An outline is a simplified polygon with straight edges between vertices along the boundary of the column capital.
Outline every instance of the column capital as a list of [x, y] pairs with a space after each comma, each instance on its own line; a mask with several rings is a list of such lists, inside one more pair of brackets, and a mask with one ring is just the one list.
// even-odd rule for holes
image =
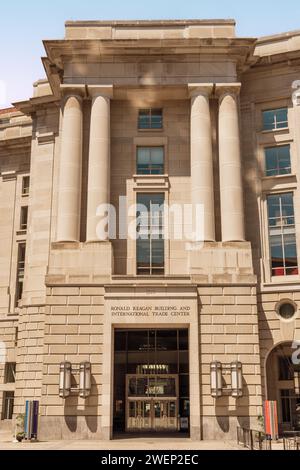
[[188, 89], [189, 97], [191, 98], [195, 97], [199, 95], [203, 95], [207, 97], [208, 99], [212, 94], [213, 89], [215, 84], [211, 83], [196, 83], [194, 84], [188, 84]]
[[224, 96], [228, 94], [233, 96], [235, 97], [239, 95], [241, 87], [241, 83], [237, 82], [235, 83], [219, 83], [215, 84], [215, 95], [221, 100]]
[[60, 87], [61, 94], [63, 98], [66, 98], [71, 96], [75, 96], [82, 99], [86, 97], [86, 85], [66, 84], [61, 84]]
[[114, 89], [113, 85], [88, 85], [88, 93], [89, 97], [94, 98], [98, 96], [102, 96], [111, 99], [113, 98], [113, 93]]

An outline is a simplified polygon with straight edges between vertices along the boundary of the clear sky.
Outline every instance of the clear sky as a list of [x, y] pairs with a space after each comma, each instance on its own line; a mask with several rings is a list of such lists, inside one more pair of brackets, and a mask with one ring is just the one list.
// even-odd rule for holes
[[64, 21], [69, 20], [150, 19], [192, 19], [199, 18], [203, 19], [220, 18], [224, 19], [233, 18], [237, 20], [237, 35], [242, 36], [260, 36], [300, 29], [300, 0], [166, 0], [39, 0], [2, 0], [0, 8], [0, 107], [8, 107], [11, 102], [26, 99], [31, 95], [33, 82], [37, 79], [45, 76], [40, 58], [44, 53], [42, 39], [59, 39], [64, 37]]

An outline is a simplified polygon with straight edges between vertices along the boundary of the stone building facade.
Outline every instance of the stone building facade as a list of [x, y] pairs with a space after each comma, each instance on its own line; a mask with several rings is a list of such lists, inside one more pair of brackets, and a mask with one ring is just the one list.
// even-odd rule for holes
[[[11, 426], [11, 420], [24, 411], [26, 399], [40, 401], [39, 435], [41, 439], [109, 439], [120, 433], [133, 431], [188, 432], [193, 439], [233, 438], [237, 426], [257, 427], [264, 399], [277, 400], [280, 430], [297, 428], [300, 397], [297, 365], [292, 361], [293, 342], [300, 338], [300, 281], [298, 268], [300, 260], [300, 101], [297, 94], [300, 77], [300, 31], [256, 39], [235, 37], [235, 21], [223, 20], [164, 21], [67, 22], [65, 39], [44, 41], [46, 55], [42, 59], [48, 79], [35, 82], [33, 97], [0, 112], [0, 337], [3, 353], [0, 368], [0, 427]], [[204, 207], [203, 244], [161, 236], [158, 243], [141, 244], [130, 237], [99, 236], [97, 208], [102, 204], [112, 204], [129, 225], [133, 215], [126, 210], [141, 198], [152, 204], [156, 199], [172, 204], [200, 204]], [[79, 364], [86, 361], [91, 364], [91, 394], [85, 399], [77, 394]], [[60, 365], [68, 360], [73, 366], [72, 391], [66, 399], [59, 395]], [[229, 366], [238, 361], [242, 364], [242, 397], [232, 396]], [[217, 361], [223, 366], [223, 393], [219, 398], [212, 396], [211, 365]], [[139, 390], [137, 379], [147, 384]]]

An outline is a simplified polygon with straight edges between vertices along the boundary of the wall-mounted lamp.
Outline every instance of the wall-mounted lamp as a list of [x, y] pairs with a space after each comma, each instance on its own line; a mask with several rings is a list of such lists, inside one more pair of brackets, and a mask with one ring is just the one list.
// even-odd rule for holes
[[71, 390], [71, 377], [72, 367], [70, 362], [64, 362], [60, 364], [60, 369], [59, 390], [59, 396], [63, 398], [68, 398], [66, 397], [70, 396]]
[[[89, 397], [91, 392], [91, 364], [88, 362], [83, 362], [79, 366], [74, 366], [69, 362], [64, 362], [60, 364], [59, 392], [59, 396], [65, 399], [69, 397], [71, 393], [76, 394], [83, 398]], [[71, 387], [71, 377], [74, 372], [77, 376], [77, 378], [79, 373], [79, 387], [77, 386]]]
[[[243, 396], [243, 386], [242, 363], [238, 361], [230, 363], [225, 365], [218, 361], [213, 361], [210, 366], [211, 376], [211, 396], [215, 398], [219, 398], [224, 394], [231, 394], [235, 398], [239, 398]], [[231, 375], [231, 386], [223, 386], [223, 374]]]
[[221, 397], [222, 395], [222, 366], [221, 362], [217, 361], [211, 363], [211, 395], [216, 398]]
[[243, 380], [242, 373], [242, 363], [238, 361], [236, 362], [231, 363], [231, 380], [232, 396], [236, 398], [239, 398], [243, 396], [243, 387], [242, 378]]
[[85, 398], [89, 397], [90, 396], [91, 390], [91, 364], [88, 362], [84, 362], [80, 364], [80, 370], [79, 393], [80, 397]]

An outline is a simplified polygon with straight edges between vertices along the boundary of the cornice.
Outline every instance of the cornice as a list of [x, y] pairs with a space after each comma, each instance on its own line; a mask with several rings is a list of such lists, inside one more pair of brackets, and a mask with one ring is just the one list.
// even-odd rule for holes
[[267, 36], [263, 36], [257, 39], [257, 44], [260, 45], [267, 43], [277, 42], [280, 41], [289, 39], [296, 36], [300, 36], [300, 30], [295, 30], [291, 31], [288, 31], [288, 32], [271, 35]]
[[65, 22], [65, 27], [81, 27], [110, 26], [116, 26], [137, 27], [142, 26], [151, 27], [176, 26], [199, 25], [213, 25], [211, 26], [220, 25], [218, 26], [230, 25], [235, 26], [237, 22], [233, 19], [176, 19], [172, 20], [78, 20], [72, 21], [70, 20]]
[[248, 68], [253, 59], [253, 55], [256, 39], [250, 38], [213, 38], [208, 38], [140, 39], [80, 39], [46, 40], [43, 42], [47, 55], [43, 60], [44, 67], [54, 96], [59, 99], [62, 80], [65, 64], [74, 60], [85, 63], [90, 62], [110, 61], [112, 57], [124, 60], [131, 57], [147, 57], [168, 56], [193, 55], [199, 60], [201, 55], [208, 56], [211, 60], [216, 55], [216, 60], [221, 61], [221, 56], [236, 63], [238, 71], [243, 71]]
[[47, 40], [43, 41], [49, 62], [60, 70], [62, 69], [65, 62], [75, 56], [76, 58], [85, 56], [86, 60], [94, 60], [99, 61], [101, 57], [118, 55], [119, 56], [146, 55], [144, 54], [157, 55], [198, 54], [206, 54], [215, 55], [226, 54], [242, 62], [246, 60], [247, 56], [252, 52], [257, 39], [249, 38], [193, 38], [181, 39], [133, 39], [129, 40], [117, 39], [110, 40], [103, 39]]
[[257, 57], [256, 63], [251, 66], [250, 70], [253, 69], [258, 70], [261, 68], [265, 67], [266, 69], [275, 66], [285, 65], [292, 66], [300, 66], [300, 49], [297, 51], [290, 51], [284, 52], [277, 54], [273, 54]]
[[30, 115], [37, 111], [37, 110], [42, 109], [45, 107], [50, 107], [48, 106], [52, 104], [55, 105], [60, 105], [60, 98], [57, 96], [52, 95], [48, 95], [46, 96], [29, 98], [31, 99], [23, 101], [13, 103], [13, 106], [19, 110], [21, 112], [26, 115]]

